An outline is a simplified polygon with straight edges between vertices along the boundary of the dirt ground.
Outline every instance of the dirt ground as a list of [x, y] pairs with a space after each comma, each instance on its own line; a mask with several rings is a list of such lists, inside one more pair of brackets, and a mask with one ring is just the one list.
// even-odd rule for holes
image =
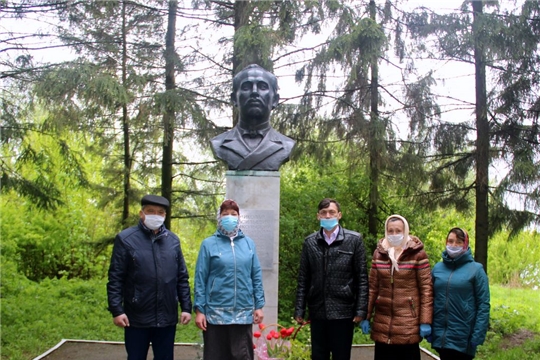
[[521, 329], [516, 332], [517, 333], [511, 334], [511, 335], [504, 338], [502, 346], [504, 349], [508, 349], [513, 347], [517, 347], [521, 345], [526, 341], [529, 339], [532, 339], [535, 335], [535, 333], [529, 330], [525, 329]]
[[[117, 360], [126, 359], [124, 343], [99, 342], [68, 340], [63, 340], [59, 344], [44, 354], [33, 359], [36, 360]], [[200, 346], [196, 344], [175, 344], [175, 355], [174, 360], [193, 360], [202, 359], [202, 350]], [[374, 347], [370, 345], [353, 346], [351, 359], [356, 360], [372, 360]], [[438, 357], [422, 349], [422, 360], [428, 360], [439, 359]], [[151, 348], [147, 360], [153, 359], [153, 354]]]

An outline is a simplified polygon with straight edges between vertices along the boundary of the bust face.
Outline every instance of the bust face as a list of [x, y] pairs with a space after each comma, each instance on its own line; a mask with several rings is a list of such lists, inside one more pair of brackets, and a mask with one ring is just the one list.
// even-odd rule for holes
[[261, 69], [253, 68], [245, 71], [240, 74], [239, 85], [235, 94], [233, 94], [233, 102], [240, 110], [240, 121], [253, 125], [269, 121], [270, 113], [273, 108], [277, 105], [279, 98], [272, 87], [270, 80], [271, 74]]

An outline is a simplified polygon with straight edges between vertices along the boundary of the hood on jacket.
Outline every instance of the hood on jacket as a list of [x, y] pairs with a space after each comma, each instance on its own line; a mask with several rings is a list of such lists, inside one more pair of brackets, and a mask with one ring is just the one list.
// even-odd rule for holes
[[442, 257], [443, 261], [446, 265], [453, 265], [451, 266], [460, 265], [469, 262], [474, 261], [470, 247], [467, 250], [458, 256], [454, 258], [451, 258], [445, 249], [442, 253]]

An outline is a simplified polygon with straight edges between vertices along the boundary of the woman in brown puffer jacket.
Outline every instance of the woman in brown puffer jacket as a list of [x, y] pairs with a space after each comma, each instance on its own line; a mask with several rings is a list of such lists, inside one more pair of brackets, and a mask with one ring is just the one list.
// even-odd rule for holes
[[362, 330], [368, 333], [370, 329], [369, 320], [373, 314], [373, 327], [371, 337], [375, 342], [375, 360], [381, 359], [388, 360], [397, 359], [420, 360], [419, 342], [425, 337], [430, 336], [433, 307], [433, 293], [430, 266], [423, 244], [417, 237], [409, 235], [409, 227], [406, 219], [398, 215], [392, 215], [385, 222], [385, 237], [380, 240], [373, 256], [369, 279], [369, 301], [367, 319], [362, 322]]

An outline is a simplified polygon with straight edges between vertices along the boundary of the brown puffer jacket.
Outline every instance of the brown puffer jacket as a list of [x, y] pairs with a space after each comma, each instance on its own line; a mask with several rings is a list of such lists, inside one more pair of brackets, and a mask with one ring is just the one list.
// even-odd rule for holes
[[369, 291], [368, 320], [375, 311], [372, 327], [371, 337], [374, 341], [389, 344], [411, 344], [418, 343], [422, 340], [419, 334], [419, 324], [432, 324], [433, 302], [433, 293], [430, 266], [423, 244], [417, 237], [410, 236], [405, 249], [398, 259], [399, 271], [394, 271], [393, 277], [391, 273], [392, 264], [387, 252], [383, 247], [381, 238], [374, 253], [369, 279]]

